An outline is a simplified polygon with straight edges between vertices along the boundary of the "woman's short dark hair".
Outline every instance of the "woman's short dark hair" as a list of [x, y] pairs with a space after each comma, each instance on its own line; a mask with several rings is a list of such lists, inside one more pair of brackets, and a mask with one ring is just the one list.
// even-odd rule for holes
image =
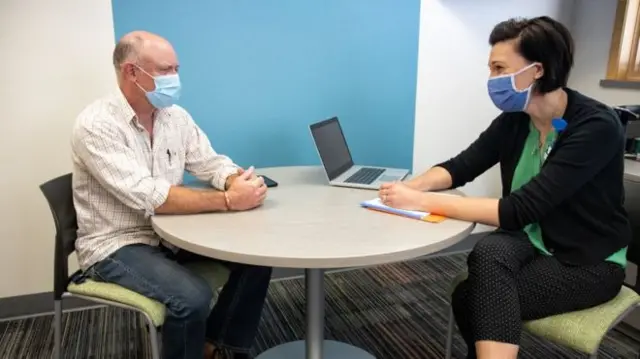
[[514, 18], [497, 24], [492, 31], [489, 38], [491, 47], [498, 43], [515, 39], [515, 47], [517, 52], [527, 60], [531, 62], [538, 62], [542, 64], [544, 72], [543, 76], [537, 80], [534, 86], [535, 91], [544, 94], [566, 86], [573, 63], [574, 42], [569, 30], [559, 22], [546, 16], [528, 19]]

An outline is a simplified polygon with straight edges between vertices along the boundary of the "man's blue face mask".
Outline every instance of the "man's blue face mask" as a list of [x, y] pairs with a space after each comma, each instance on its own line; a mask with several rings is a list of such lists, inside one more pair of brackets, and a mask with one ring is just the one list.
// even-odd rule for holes
[[505, 112], [520, 112], [525, 110], [530, 100], [533, 84], [522, 90], [517, 90], [515, 83], [515, 77], [530, 68], [531, 68], [537, 64], [533, 63], [516, 72], [511, 74], [490, 77], [488, 81], [488, 92], [491, 99], [497, 108]]
[[139, 70], [154, 79], [155, 89], [151, 91], [146, 91], [138, 84], [137, 84], [140, 89], [145, 92], [145, 94], [148, 100], [155, 108], [160, 109], [172, 106], [179, 100], [181, 92], [181, 85], [179, 76], [177, 73], [173, 74], [153, 76], [137, 65], [135, 65]]

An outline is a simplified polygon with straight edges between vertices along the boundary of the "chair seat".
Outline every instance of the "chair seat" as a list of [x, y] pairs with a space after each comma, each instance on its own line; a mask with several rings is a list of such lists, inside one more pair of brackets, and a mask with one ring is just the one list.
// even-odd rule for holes
[[[112, 302], [115, 304], [121, 304], [142, 312], [149, 316], [156, 327], [160, 327], [164, 322], [166, 311], [165, 306], [161, 303], [130, 290], [115, 284], [99, 282], [89, 279], [80, 284], [70, 283], [67, 288], [67, 292], [77, 295], [85, 297], [89, 299], [93, 298], [104, 301]], [[229, 271], [225, 266], [215, 262], [204, 261], [189, 264], [185, 266], [204, 278], [212, 289], [217, 293], [217, 289], [224, 285], [228, 279]]]
[[[633, 290], [624, 285], [617, 296], [608, 302], [592, 308], [524, 322], [524, 327], [528, 332], [560, 345], [565, 346], [584, 353], [592, 353], [596, 351], [602, 339], [611, 328], [616, 325], [618, 320], [625, 314], [640, 304], [640, 296]], [[466, 272], [455, 277], [451, 285], [450, 296], [457, 286], [468, 277]]]
[[621, 316], [634, 308], [640, 303], [640, 296], [633, 290], [624, 285], [617, 296], [608, 302], [592, 308], [553, 316], [525, 322], [524, 326], [526, 330], [535, 335], [543, 337], [552, 342], [586, 353], [592, 353], [596, 351], [602, 339], [611, 328], [616, 325]]

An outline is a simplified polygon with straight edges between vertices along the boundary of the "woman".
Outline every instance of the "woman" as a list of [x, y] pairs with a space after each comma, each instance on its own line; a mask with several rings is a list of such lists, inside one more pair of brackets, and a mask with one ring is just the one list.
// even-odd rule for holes
[[[563, 25], [546, 16], [531, 19], [513, 19], [498, 24], [491, 33], [488, 90], [493, 103], [504, 112], [465, 150], [455, 157], [406, 182], [386, 184], [381, 187], [379, 194], [384, 203], [394, 207], [427, 211], [458, 219], [492, 225], [500, 228], [479, 241], [468, 257], [468, 279], [459, 285], [453, 294], [452, 303], [457, 324], [469, 348], [468, 358], [516, 358], [521, 334], [521, 322], [596, 306], [616, 297], [625, 278], [626, 248], [631, 239], [630, 227], [623, 205], [623, 167], [624, 129], [617, 115], [607, 106], [566, 87], [573, 60], [573, 41], [569, 32]], [[444, 196], [428, 192], [463, 186], [496, 164], [500, 163], [503, 192], [502, 199]]]

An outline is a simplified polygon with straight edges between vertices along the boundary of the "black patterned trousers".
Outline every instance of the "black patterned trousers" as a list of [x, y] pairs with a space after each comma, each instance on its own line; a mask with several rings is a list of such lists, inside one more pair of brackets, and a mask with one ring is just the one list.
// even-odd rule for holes
[[553, 257], [542, 254], [534, 248], [524, 232], [510, 232], [499, 230], [486, 236], [478, 242], [468, 257], [468, 278], [455, 289], [452, 299], [453, 312], [459, 329], [469, 348], [468, 359], [476, 358], [475, 342], [484, 340], [516, 344], [520, 341], [523, 321], [533, 320], [549, 316], [588, 308], [607, 302], [618, 294], [625, 277], [625, 270], [617, 264], [608, 262], [587, 266], [570, 266], [562, 263]]

